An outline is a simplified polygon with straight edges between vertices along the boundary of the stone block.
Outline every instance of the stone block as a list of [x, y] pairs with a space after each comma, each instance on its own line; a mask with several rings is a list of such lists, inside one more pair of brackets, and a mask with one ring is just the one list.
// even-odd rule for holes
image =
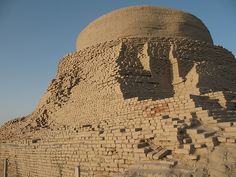
[[183, 148], [180, 149], [178, 148], [174, 150], [174, 153], [178, 154], [182, 154], [189, 155], [190, 154], [190, 150], [186, 149], [181, 149]]
[[217, 137], [218, 141], [222, 143], [225, 143], [227, 140], [227, 138], [223, 137]]
[[162, 149], [156, 153], [154, 153], [152, 157], [154, 160], [158, 160], [161, 159], [167, 155], [168, 155], [172, 152], [170, 150], [166, 149]]

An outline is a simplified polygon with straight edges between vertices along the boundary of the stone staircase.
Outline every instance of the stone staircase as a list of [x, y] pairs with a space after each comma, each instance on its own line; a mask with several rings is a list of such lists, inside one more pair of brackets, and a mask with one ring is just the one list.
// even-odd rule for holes
[[[199, 154], [205, 148], [211, 148], [218, 145], [220, 143], [236, 143], [236, 110], [232, 108], [233, 96], [226, 99], [221, 92], [219, 95], [210, 96], [206, 95], [194, 95], [182, 97], [170, 98], [156, 101], [148, 100], [144, 108], [144, 112], [147, 111], [141, 119], [135, 119], [133, 127], [130, 131], [132, 135], [136, 140], [132, 145], [133, 158], [136, 160], [130, 162], [130, 169], [126, 170], [128, 176], [161, 176], [170, 168], [178, 171], [176, 174], [186, 175], [189, 173], [179, 170], [179, 165], [176, 165], [179, 159], [191, 160], [196, 161], [201, 158]], [[231, 105], [230, 108], [223, 105]], [[129, 132], [128, 128], [126, 128], [128, 133]]]
[[[228, 124], [229, 125], [230, 125], [235, 122], [236, 122], [236, 109], [233, 109], [232, 105], [229, 110], [227, 107], [223, 107], [219, 102], [219, 99], [208, 97], [210, 96], [198, 96], [192, 95], [192, 97], [191, 97], [195, 103], [196, 107], [200, 107], [203, 109], [198, 111], [197, 110], [195, 117], [199, 118], [203, 123], [204, 124], [214, 127], [215, 126], [220, 127], [220, 125], [225, 126]], [[227, 104], [231, 105], [232, 101], [226, 100]]]
[[232, 143], [236, 142], [236, 108], [235, 103], [236, 93], [228, 92], [218, 92], [210, 94], [201, 96], [193, 96], [191, 97], [195, 103], [197, 107], [201, 107], [203, 109], [195, 112], [194, 118], [198, 119], [202, 122], [204, 126], [211, 128], [218, 131], [217, 136], [218, 141], [221, 142], [228, 142]]

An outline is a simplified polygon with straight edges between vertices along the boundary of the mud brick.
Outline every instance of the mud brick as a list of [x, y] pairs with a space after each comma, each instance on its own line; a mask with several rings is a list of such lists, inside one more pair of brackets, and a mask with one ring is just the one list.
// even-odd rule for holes
[[151, 157], [155, 160], [161, 159], [167, 155], [170, 154], [171, 151], [167, 149], [165, 149], [165, 148], [161, 150], [154, 154], [153, 153], [153, 157]]

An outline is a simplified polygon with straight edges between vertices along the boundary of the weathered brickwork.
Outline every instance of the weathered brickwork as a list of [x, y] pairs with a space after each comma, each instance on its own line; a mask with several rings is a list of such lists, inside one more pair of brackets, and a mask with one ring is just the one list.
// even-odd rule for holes
[[[9, 176], [74, 176], [74, 167], [80, 166], [82, 176], [111, 176], [118, 172], [123, 172], [131, 165], [141, 161], [154, 160], [162, 159], [171, 153], [173, 157], [166, 161], [171, 164], [175, 162], [180, 154], [188, 158], [198, 158], [189, 154], [194, 154], [194, 149], [215, 146], [220, 142], [225, 143], [235, 141], [236, 124], [228, 121], [228, 117], [221, 118], [216, 115], [211, 116], [210, 110], [203, 109], [205, 103], [215, 109], [214, 100], [207, 96], [197, 96], [198, 98], [192, 99], [186, 96], [172, 98], [154, 101], [150, 99], [138, 101], [137, 98], [128, 99], [124, 101], [119, 113], [115, 118], [98, 121], [92, 124], [80, 124], [76, 126], [69, 126], [57, 127], [58, 130], [53, 130], [38, 134], [28, 139], [7, 142], [1, 145], [1, 157], [9, 160]], [[198, 119], [212, 129], [211, 131], [205, 131], [196, 127]], [[236, 114], [225, 110], [224, 113], [229, 116], [234, 120]], [[213, 130], [219, 128], [224, 129], [223, 137], [220, 133]], [[205, 101], [195, 101], [202, 98]], [[232, 97], [236, 95], [231, 92]], [[114, 106], [119, 104], [114, 102]], [[223, 94], [220, 91], [218, 95]]]
[[4, 171], [4, 160], [7, 160], [7, 173], [9, 177], [74, 177], [77, 173], [82, 177], [98, 176], [102, 177], [120, 175], [127, 176], [163, 176], [170, 172], [180, 176], [204, 176], [206, 171], [213, 176], [226, 174], [231, 177], [236, 173], [234, 161], [226, 161], [231, 170], [215, 173], [212, 167], [206, 167], [205, 161], [207, 157], [211, 160], [211, 153], [215, 148], [231, 146], [235, 148], [236, 136], [236, 69], [236, 62], [234, 56], [224, 48], [199, 40], [193, 40], [187, 37], [176, 38], [168, 37], [142, 37], [122, 38], [99, 43], [67, 55], [60, 60], [55, 78], [51, 82], [48, 88], [40, 100], [34, 112], [27, 116], [7, 122], [0, 130], [0, 174]]

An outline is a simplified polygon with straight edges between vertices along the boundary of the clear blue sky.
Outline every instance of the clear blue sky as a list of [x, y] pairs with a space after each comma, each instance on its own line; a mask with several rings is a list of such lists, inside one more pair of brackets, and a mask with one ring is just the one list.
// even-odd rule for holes
[[75, 44], [76, 38], [80, 31], [89, 23], [96, 18], [112, 10], [123, 7], [133, 5], [155, 5], [180, 9], [192, 13], [201, 19], [206, 25], [210, 31], [215, 44], [221, 45], [236, 54], [236, 1], [234, 0], [88, 0], [84, 1], [80, 0], [0, 0], [0, 123], [7, 120], [30, 113], [36, 105], [39, 99], [46, 89], [50, 80], [54, 77], [59, 59], [67, 53], [75, 51]]

